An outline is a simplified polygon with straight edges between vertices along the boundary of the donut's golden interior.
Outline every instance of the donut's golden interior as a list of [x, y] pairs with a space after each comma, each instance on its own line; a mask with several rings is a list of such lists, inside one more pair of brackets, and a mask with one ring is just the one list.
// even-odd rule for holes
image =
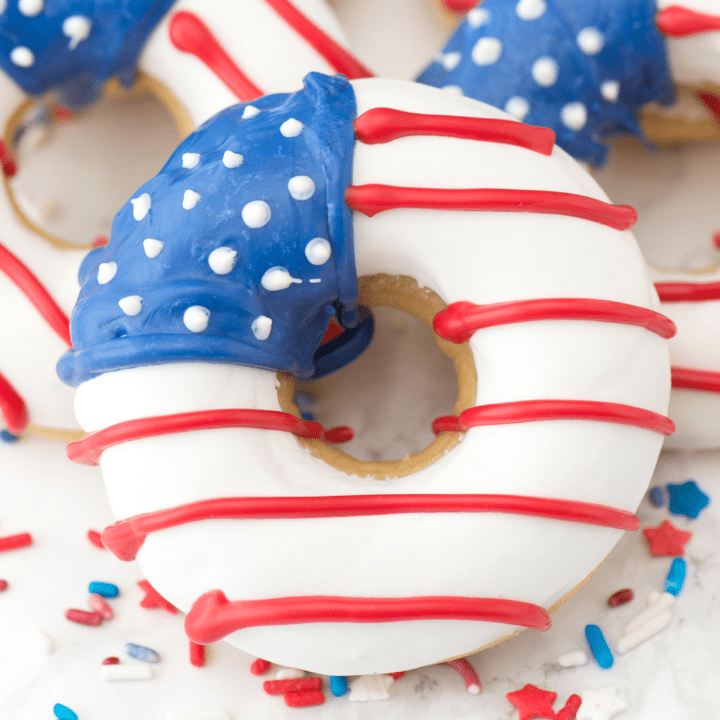
[[[345, 473], [380, 479], [405, 476], [415, 472], [433, 463], [453, 448], [461, 439], [461, 433], [446, 432], [439, 435], [425, 448], [401, 459], [381, 461], [359, 460], [339, 448], [320, 441], [299, 440], [316, 456]], [[381, 306], [399, 310], [410, 315], [431, 327], [434, 316], [447, 306], [440, 297], [429, 289], [420, 287], [414, 279], [403, 276], [380, 275], [360, 277], [360, 304], [369, 308]], [[452, 413], [456, 415], [475, 404], [477, 392], [477, 378], [472, 353], [468, 345], [457, 345], [436, 338], [439, 348], [452, 361], [457, 382], [457, 395]], [[293, 400], [296, 386], [291, 376], [282, 374], [278, 394], [282, 409], [299, 417], [299, 411]]]

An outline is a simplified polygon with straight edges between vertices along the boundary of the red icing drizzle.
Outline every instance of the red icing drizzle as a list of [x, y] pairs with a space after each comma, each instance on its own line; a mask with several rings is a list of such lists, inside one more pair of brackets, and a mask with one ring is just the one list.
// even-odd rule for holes
[[659, 31], [664, 35], [671, 37], [685, 37], [702, 33], [720, 30], [720, 16], [701, 13], [678, 5], [674, 5], [661, 10], [656, 17], [656, 21]]
[[355, 134], [358, 140], [366, 144], [375, 144], [386, 143], [402, 137], [421, 135], [443, 136], [514, 145], [546, 155], [551, 155], [555, 140], [555, 134], [552, 130], [528, 125], [510, 120], [413, 113], [383, 107], [369, 110], [357, 118], [354, 123]]
[[435, 331], [441, 338], [456, 343], [467, 342], [476, 330], [493, 326], [540, 320], [583, 320], [626, 324], [640, 326], [665, 338], [670, 338], [675, 334], [676, 328], [673, 322], [659, 313], [642, 307], [611, 301], [592, 299], [548, 298], [479, 305], [466, 301], [454, 302], [435, 316], [433, 324]]
[[28, 414], [26, 405], [21, 397], [5, 377], [0, 373], [0, 413], [9, 431], [16, 435], [21, 434], [27, 426], [28, 422]]
[[698, 95], [699, 98], [712, 114], [714, 117], [718, 125], [720, 125], [720, 98], [717, 94], [708, 92], [700, 92]]
[[613, 423], [635, 426], [664, 435], [672, 434], [675, 428], [674, 423], [667, 417], [645, 409], [622, 404], [592, 401], [542, 399], [483, 405], [467, 409], [458, 416], [446, 416], [436, 419], [433, 423], [433, 430], [436, 434], [446, 431], [463, 432], [473, 427], [553, 420], [583, 420]]
[[196, 600], [185, 620], [185, 632], [192, 641], [205, 644], [217, 641], [238, 630], [250, 627], [307, 623], [335, 622], [368, 623], [439, 619], [482, 621], [524, 626], [546, 631], [551, 625], [550, 617], [544, 609], [530, 603], [504, 599], [433, 596], [394, 598], [329, 596], [304, 596], [230, 602], [221, 590], [214, 590], [206, 593]]
[[708, 283], [696, 282], [658, 282], [655, 286], [661, 301], [668, 303], [681, 302], [695, 302], [713, 300], [720, 300], [720, 282], [712, 282]]
[[187, 11], [181, 11], [174, 14], [170, 21], [168, 31], [171, 42], [179, 50], [194, 55], [208, 67], [236, 96], [242, 103], [258, 98], [264, 94], [237, 66], [235, 62], [217, 40], [207, 26], [197, 15]]
[[554, 520], [582, 523], [626, 530], [636, 530], [640, 523], [633, 514], [622, 510], [585, 502], [528, 496], [482, 494], [393, 494], [377, 495], [301, 497], [234, 497], [205, 500], [136, 516], [109, 526], [102, 534], [103, 543], [122, 561], [134, 561], [148, 534], [187, 523], [211, 519], [300, 519], [418, 513], [501, 513], [541, 517]]
[[117, 424], [89, 434], [67, 446], [67, 454], [72, 461], [89, 465], [97, 465], [102, 452], [107, 448], [129, 441], [150, 437], [204, 429], [233, 428], [251, 428], [284, 431], [301, 437], [325, 440], [330, 443], [346, 442], [352, 438], [352, 429], [342, 426], [326, 431], [318, 422], [299, 419], [285, 412], [256, 409], [225, 409], [191, 412], [132, 420]]
[[320, 54], [337, 73], [341, 73], [352, 79], [372, 77], [372, 73], [366, 68], [353, 56], [341, 46], [287, 0], [265, 0], [266, 3]]
[[720, 393], [720, 372], [678, 367], [671, 368], [672, 387], [678, 389], [686, 389], [707, 392]]
[[523, 212], [561, 215], [575, 217], [605, 225], [618, 230], [627, 230], [637, 222], [637, 214], [633, 208], [623, 205], [617, 206], [577, 194], [548, 191], [482, 188], [456, 189], [390, 186], [379, 184], [356, 185], [347, 187], [345, 198], [349, 207], [370, 217], [382, 211], [399, 208], [407, 208], [509, 212]]

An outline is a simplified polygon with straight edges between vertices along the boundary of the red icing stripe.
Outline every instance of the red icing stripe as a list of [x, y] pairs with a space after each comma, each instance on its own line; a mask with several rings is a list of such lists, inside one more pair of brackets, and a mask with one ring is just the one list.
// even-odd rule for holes
[[336, 72], [344, 74], [350, 79], [372, 77], [372, 73], [360, 63], [357, 59], [341, 46], [287, 0], [264, 0], [280, 16], [321, 55]]
[[421, 135], [443, 136], [514, 145], [546, 155], [551, 155], [555, 140], [555, 133], [550, 129], [532, 126], [510, 120], [413, 113], [382, 107], [367, 111], [357, 118], [354, 123], [355, 134], [358, 140], [366, 144], [375, 144], [386, 143], [402, 137]]
[[103, 543], [122, 561], [134, 561], [148, 534], [191, 522], [213, 519], [300, 519], [418, 513], [501, 513], [541, 517], [554, 520], [582, 523], [625, 530], [637, 530], [640, 522], [632, 513], [596, 504], [550, 498], [507, 495], [477, 494], [416, 494], [378, 495], [299, 497], [234, 497], [205, 500], [136, 516], [109, 526], [102, 534]]
[[399, 208], [407, 208], [509, 212], [523, 212], [571, 216], [602, 224], [618, 230], [625, 230], [633, 226], [637, 220], [637, 214], [633, 208], [623, 205], [617, 206], [584, 196], [567, 193], [547, 191], [481, 188], [463, 189], [427, 188], [391, 186], [379, 184], [367, 184], [347, 187], [345, 198], [349, 207], [370, 217], [382, 211]]
[[43, 285], [27, 266], [8, 249], [0, 243], [0, 269], [18, 288], [26, 297], [56, 334], [71, 348], [71, 343], [69, 327], [69, 320]]
[[191, 412], [126, 421], [89, 434], [67, 446], [67, 454], [72, 461], [89, 465], [97, 465], [102, 452], [107, 448], [126, 442], [144, 438], [205, 429], [232, 428], [251, 428], [289, 432], [300, 437], [322, 439], [330, 443], [346, 442], [352, 438], [352, 429], [342, 426], [326, 431], [318, 422], [301, 420], [285, 412], [255, 409], [226, 409]]
[[433, 430], [436, 434], [446, 431], [463, 432], [473, 427], [553, 420], [586, 420], [631, 425], [665, 435], [671, 435], [675, 429], [674, 423], [668, 418], [655, 412], [632, 406], [614, 403], [591, 401], [563, 400], [550, 400], [542, 399], [483, 405], [467, 409], [458, 416], [447, 416], [436, 419], [433, 423]]
[[720, 125], [720, 96], [714, 93], [706, 92], [700, 92], [698, 95], [699, 98], [712, 114], [714, 117], [717, 124]]
[[673, 367], [671, 371], [672, 383], [672, 387], [676, 389], [685, 389], [715, 393], [720, 393], [720, 372], [699, 370], [695, 369], [677, 367]]
[[22, 434], [26, 428], [28, 423], [28, 414], [26, 405], [22, 398], [4, 376], [0, 373], [0, 413], [7, 428], [10, 432], [16, 435]]
[[674, 5], [663, 9], [656, 15], [656, 23], [659, 30], [662, 34], [671, 37], [683, 37], [720, 30], [720, 16], [701, 13], [678, 5]]
[[675, 324], [660, 313], [641, 307], [623, 303], [594, 299], [548, 298], [507, 302], [485, 305], [477, 305], [467, 301], [454, 302], [435, 316], [433, 324], [435, 331], [441, 338], [456, 343], [467, 342], [476, 330], [494, 326], [540, 320], [582, 320], [626, 324], [643, 327], [665, 338], [671, 338], [676, 332]]
[[720, 300], [720, 282], [711, 282], [707, 283], [697, 282], [658, 282], [655, 286], [661, 301], [669, 303], [678, 302], [695, 302], [713, 300]]
[[168, 29], [170, 41], [179, 50], [193, 55], [205, 64], [235, 95], [241, 102], [245, 102], [256, 99], [264, 94], [238, 67], [232, 58], [221, 45], [204, 22], [193, 13], [186, 11], [179, 11], [171, 18]]
[[493, 622], [528, 627], [546, 631], [551, 625], [550, 617], [544, 609], [534, 604], [506, 599], [430, 596], [395, 598], [327, 596], [308, 596], [286, 597], [262, 600], [229, 601], [221, 590], [213, 590], [203, 595], [195, 601], [185, 620], [185, 633], [194, 642], [205, 644], [215, 642], [238, 630], [250, 627], [325, 622], [368, 623], [442, 619]]

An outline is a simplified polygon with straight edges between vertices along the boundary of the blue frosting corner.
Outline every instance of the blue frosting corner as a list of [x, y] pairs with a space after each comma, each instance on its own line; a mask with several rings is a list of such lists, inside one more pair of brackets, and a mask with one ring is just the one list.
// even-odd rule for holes
[[358, 324], [357, 287], [351, 213], [344, 200], [345, 188], [351, 184], [356, 110], [354, 90], [345, 76], [328, 77], [314, 72], [305, 78], [305, 89], [293, 94], [272, 95], [222, 111], [185, 140], [157, 176], [141, 187], [115, 217], [109, 244], [90, 253], [80, 270], [81, 292], [70, 322], [74, 348], [60, 359], [58, 370], [61, 380], [73, 386], [105, 372], [151, 364], [195, 361], [233, 363], [288, 372], [307, 378], [315, 372], [314, 357], [333, 315], [347, 328]]
[[87, 106], [99, 96], [102, 86], [110, 79], [116, 77], [127, 87], [134, 82], [137, 62], [148, 37], [177, 0], [44, 0], [41, 10], [35, 15], [23, 14], [17, 1], [9, 2], [0, 16], [0, 66], [27, 94], [39, 96], [51, 90], [56, 92], [60, 102], [72, 109]]
[[486, 0], [469, 13], [434, 61], [416, 78], [420, 83], [458, 89], [464, 94], [503, 109], [524, 122], [554, 129], [558, 144], [577, 159], [599, 166], [604, 162], [608, 150], [602, 139], [613, 133], [628, 132], [643, 137], [637, 118], [640, 107], [648, 102], [673, 103], [674, 95], [664, 39], [655, 25], [656, 0]]

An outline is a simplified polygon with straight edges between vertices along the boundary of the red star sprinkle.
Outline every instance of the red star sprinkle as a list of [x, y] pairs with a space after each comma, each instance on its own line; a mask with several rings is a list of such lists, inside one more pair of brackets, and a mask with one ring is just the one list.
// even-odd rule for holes
[[557, 697], [557, 693], [548, 691], [542, 690], [531, 684], [526, 684], [521, 690], [515, 691], [507, 694], [506, 696], [510, 703], [516, 707], [519, 712], [519, 716], [518, 720], [532, 720], [535, 718], [546, 718], [551, 720], [556, 717], [552, 705]]
[[147, 580], [140, 580], [137, 584], [145, 593], [145, 597], [141, 600], [140, 605], [142, 607], [148, 609], [158, 608], [163, 609], [173, 614], [177, 614], [177, 609], [169, 602], [162, 597], [150, 584]]
[[655, 528], [644, 528], [643, 533], [650, 544], [650, 552], [655, 556], [682, 556], [685, 551], [685, 545], [692, 538], [693, 534], [691, 531], [683, 531], [675, 527], [669, 520], [665, 520], [661, 525]]

